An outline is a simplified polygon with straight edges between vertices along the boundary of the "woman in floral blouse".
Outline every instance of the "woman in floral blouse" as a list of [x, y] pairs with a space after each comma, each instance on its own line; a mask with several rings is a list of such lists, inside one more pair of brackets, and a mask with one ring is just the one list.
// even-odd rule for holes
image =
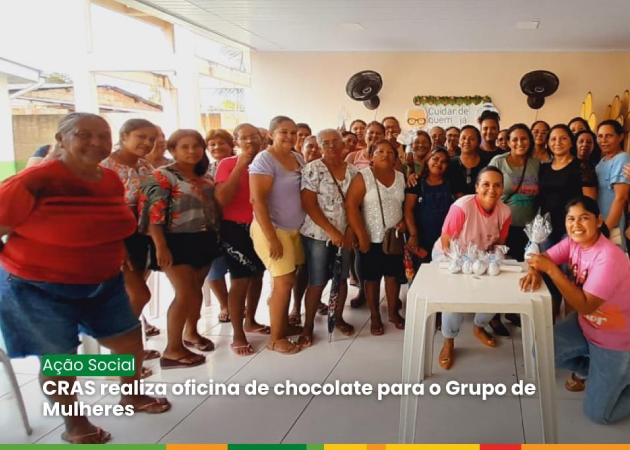
[[343, 312], [348, 290], [347, 281], [354, 239], [354, 234], [348, 224], [346, 215], [345, 198], [352, 179], [358, 171], [355, 167], [343, 160], [343, 152], [345, 145], [339, 132], [332, 129], [326, 129], [318, 133], [317, 140], [323, 152], [323, 158], [308, 163], [302, 171], [301, 196], [302, 205], [307, 215], [300, 231], [305, 249], [309, 280], [309, 284], [306, 294], [306, 313], [304, 330], [297, 343], [303, 348], [312, 346], [314, 320], [323, 290], [331, 276], [330, 270], [338, 250], [342, 248], [342, 267], [337, 312], [336, 327], [346, 336], [354, 335], [354, 327], [343, 320]]
[[168, 311], [168, 343], [160, 362], [162, 369], [193, 367], [205, 363], [205, 356], [194, 353], [185, 347], [193, 347], [202, 351], [214, 350], [213, 342], [201, 336], [196, 329], [202, 302], [202, 286], [211, 264], [218, 254], [217, 231], [219, 220], [219, 210], [214, 200], [214, 184], [206, 174], [209, 162], [205, 153], [206, 142], [197, 131], [182, 129], [172, 134], [166, 145], [174, 159], [174, 163], [156, 170], [143, 184], [140, 209], [142, 210], [141, 227], [147, 227], [152, 239], [150, 268], [164, 271], [175, 289], [175, 298]]
[[[117, 150], [101, 162], [101, 166], [111, 169], [118, 175], [125, 188], [125, 202], [136, 218], [137, 222], [140, 187], [143, 180], [153, 172], [154, 168], [145, 158], [153, 149], [158, 135], [158, 129], [153, 123], [144, 119], [130, 119], [123, 124], [120, 130], [120, 137]], [[127, 263], [123, 265], [123, 274], [126, 288], [134, 314], [140, 317], [144, 306], [150, 301], [151, 293], [146, 283], [148, 273], [147, 269], [150, 237], [137, 231], [132, 235], [124, 240], [127, 253]], [[152, 350], [145, 350], [145, 360], [160, 358], [159, 352]], [[145, 323], [145, 328], [147, 335], [159, 334], [159, 330]], [[146, 370], [142, 376], [150, 376], [150, 371]]]

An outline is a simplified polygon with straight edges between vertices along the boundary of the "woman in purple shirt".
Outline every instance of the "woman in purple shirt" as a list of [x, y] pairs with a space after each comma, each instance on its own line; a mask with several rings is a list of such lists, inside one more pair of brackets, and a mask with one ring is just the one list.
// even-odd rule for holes
[[270, 320], [271, 334], [268, 348], [283, 354], [293, 354], [299, 352], [300, 348], [286, 337], [301, 333], [302, 328], [298, 326], [289, 326], [288, 313], [291, 291], [295, 283], [295, 273], [297, 266], [304, 264], [305, 259], [299, 230], [305, 217], [301, 202], [301, 170], [304, 165], [303, 157], [292, 150], [296, 143], [297, 129], [295, 122], [287, 117], [279, 116], [272, 119], [269, 130], [274, 142], [268, 149], [259, 153], [249, 167], [251, 196], [254, 212], [254, 221], [251, 228], [251, 234], [256, 252], [273, 278], [270, 306]]

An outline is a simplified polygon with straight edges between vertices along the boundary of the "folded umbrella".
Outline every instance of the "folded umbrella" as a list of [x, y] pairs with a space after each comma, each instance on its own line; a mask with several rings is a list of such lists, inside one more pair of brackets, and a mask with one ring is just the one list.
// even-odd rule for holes
[[332, 334], [334, 330], [337, 316], [337, 306], [341, 280], [342, 264], [342, 248], [339, 248], [335, 257], [332, 267], [332, 277], [331, 286], [329, 294], [328, 313], [328, 321], [329, 343], [332, 339]]

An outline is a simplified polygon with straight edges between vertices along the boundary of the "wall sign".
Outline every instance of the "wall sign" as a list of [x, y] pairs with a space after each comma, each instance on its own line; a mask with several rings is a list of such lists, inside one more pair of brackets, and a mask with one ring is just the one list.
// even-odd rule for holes
[[489, 96], [475, 96], [417, 96], [413, 98], [414, 107], [407, 112], [407, 125], [416, 128], [430, 128], [434, 126], [448, 127], [452, 126], [461, 127], [465, 125], [477, 125], [477, 120], [483, 111], [488, 110], [494, 111], [498, 113], [498, 109], [494, 106]]

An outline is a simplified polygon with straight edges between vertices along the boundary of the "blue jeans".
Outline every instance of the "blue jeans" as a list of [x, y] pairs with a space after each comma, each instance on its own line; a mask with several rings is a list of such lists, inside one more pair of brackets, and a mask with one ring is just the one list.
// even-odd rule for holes
[[[338, 248], [331, 244], [327, 246], [327, 241], [319, 240], [303, 236], [302, 239], [304, 245], [306, 260], [306, 264], [308, 272], [310, 285], [320, 286], [325, 285], [332, 276], [332, 267], [337, 254]], [[347, 250], [342, 250], [342, 261], [341, 280], [345, 280], [349, 277], [349, 272], [351, 256], [351, 251]]]
[[[459, 333], [460, 327], [463, 317], [463, 313], [458, 313], [446, 312], [442, 314], [442, 323], [441, 327], [443, 338], [456, 338]], [[475, 326], [482, 327], [486, 327], [495, 315], [495, 313], [476, 313], [474, 319]]]
[[594, 422], [600, 424], [610, 424], [630, 416], [630, 351], [618, 351], [601, 348], [587, 340], [578, 322], [578, 316], [576, 312], [572, 312], [562, 322], [555, 324], [554, 331], [555, 363], [557, 368], [569, 370], [575, 373], [578, 377], [587, 379], [583, 409], [585, 416]]

